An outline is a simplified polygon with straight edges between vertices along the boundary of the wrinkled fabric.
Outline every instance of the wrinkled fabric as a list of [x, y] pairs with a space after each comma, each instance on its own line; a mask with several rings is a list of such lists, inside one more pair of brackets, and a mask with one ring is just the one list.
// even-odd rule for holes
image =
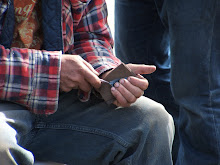
[[60, 67], [62, 53], [75, 55], [79, 55], [91, 64], [100, 74], [110, 69], [114, 68], [120, 64], [120, 60], [113, 55], [112, 48], [113, 42], [107, 21], [107, 8], [104, 0], [62, 0], [53, 0], [41, 1], [42, 5], [42, 19], [43, 41], [42, 50], [18, 48], [10, 47], [13, 40], [14, 24], [14, 9], [13, 0], [8, 0], [7, 7], [1, 5], [2, 12], [0, 17], [1, 27], [3, 26], [0, 37], [0, 99], [15, 102], [23, 105], [36, 114], [52, 114], [57, 110], [58, 104], [60, 73]]
[[[175, 99], [180, 106], [179, 117], [179, 124], [178, 128], [180, 140], [180, 145], [176, 165], [192, 165], [196, 164], [203, 165], [220, 165], [220, 75], [220, 21], [220, 0], [195, 0], [143, 0], [144, 6], [150, 7], [146, 10], [141, 10], [134, 5], [132, 7], [132, 11], [126, 11], [127, 18], [133, 12], [141, 15], [133, 19], [132, 23], [126, 26], [128, 30], [135, 26], [138, 33], [134, 34], [138, 40], [142, 36], [146, 36], [135, 45], [133, 45], [133, 40], [129, 40], [129, 34], [126, 44], [133, 48], [134, 53], [139, 54], [132, 58], [137, 60], [142, 57], [141, 61], [146, 61], [142, 58], [148, 58], [150, 62], [157, 57], [159, 62], [165, 58], [159, 56], [149, 48], [148, 44], [158, 49], [154, 49], [158, 51], [164, 44], [160, 42], [155, 44], [155, 37], [161, 35], [160, 30], [161, 28], [167, 31], [168, 41], [168, 48], [171, 58], [171, 85], [172, 93]], [[129, 2], [135, 4], [142, 1], [129, 0]], [[134, 22], [139, 19], [143, 20], [138, 25]], [[155, 17], [160, 24], [156, 26]], [[144, 26], [147, 20], [152, 22]], [[121, 0], [121, 5], [128, 0]], [[159, 96], [163, 97], [165, 92], [162, 92]], [[139, 46], [144, 45], [142, 50]], [[166, 107], [167, 111], [170, 112], [170, 109]], [[148, 56], [144, 54], [149, 51]], [[144, 14], [148, 10], [148, 15]], [[146, 39], [149, 43], [145, 44]], [[125, 22], [119, 22], [121, 25]], [[150, 88], [153, 83], [150, 83]]]
[[61, 96], [58, 111], [50, 116], [40, 115], [33, 115], [22, 107], [14, 108], [15, 105], [0, 104], [0, 164], [25, 165], [32, 165], [33, 161], [51, 161], [59, 163], [64, 163], [70, 165], [88, 165], [86, 164], [103, 165], [111, 164], [120, 165], [172, 165], [171, 151], [174, 132], [174, 127], [172, 118], [165, 110], [163, 106], [147, 98], [143, 97], [139, 98], [136, 103], [127, 108], [120, 108], [113, 105], [109, 105], [93, 96], [88, 102], [84, 103], [80, 102], [76, 96], [76, 90]]
[[157, 6], [161, 6], [160, 11], [164, 24], [169, 28], [171, 59], [171, 85], [174, 97], [180, 105], [179, 131], [180, 139], [180, 148], [176, 165], [191, 165], [195, 164], [204, 165], [219, 165], [220, 161], [220, 77], [220, 25], [220, 1], [218, 0], [207, 1], [201, 0], [194, 1], [188, 0], [166, 0], [163, 5], [159, 0]]
[[177, 156], [179, 147], [178, 126], [179, 108], [173, 97], [171, 90], [170, 83], [171, 75], [170, 77], [171, 63], [169, 47], [169, 39], [168, 30], [161, 21], [161, 19], [158, 13], [158, 9], [155, 4], [154, 0], [115, 0], [115, 52], [117, 57], [126, 63], [135, 63], [142, 64], [155, 65], [157, 69], [154, 73], [146, 75], [142, 75], [149, 81], [149, 86], [145, 91], [144, 95], [164, 105], [167, 111], [173, 116], [176, 128], [175, 137], [173, 147], [173, 159], [175, 163]]

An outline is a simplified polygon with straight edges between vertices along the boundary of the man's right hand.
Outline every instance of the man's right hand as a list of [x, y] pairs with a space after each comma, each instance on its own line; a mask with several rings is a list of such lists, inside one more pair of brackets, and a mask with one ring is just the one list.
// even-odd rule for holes
[[62, 56], [61, 63], [60, 82], [60, 90], [66, 92], [68, 92], [72, 90], [73, 89], [80, 89], [85, 92], [89, 92], [90, 91], [92, 87], [97, 88], [98, 88], [101, 86], [101, 82], [98, 76], [99, 75], [92, 66], [78, 55], [67, 55], [63, 54]]

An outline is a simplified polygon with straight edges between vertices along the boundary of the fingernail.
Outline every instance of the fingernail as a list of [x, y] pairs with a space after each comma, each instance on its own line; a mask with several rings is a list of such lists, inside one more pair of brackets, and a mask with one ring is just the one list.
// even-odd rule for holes
[[116, 90], [115, 87], [112, 87], [111, 90], [114, 91]]
[[122, 84], [126, 81], [124, 79], [120, 79], [120, 83]]
[[114, 87], [118, 88], [120, 84], [117, 82], [114, 84]]

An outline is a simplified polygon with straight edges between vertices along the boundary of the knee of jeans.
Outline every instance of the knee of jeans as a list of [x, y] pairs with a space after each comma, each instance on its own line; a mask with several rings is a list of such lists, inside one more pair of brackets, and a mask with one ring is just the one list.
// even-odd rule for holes
[[162, 104], [158, 103], [157, 102], [157, 106], [156, 104], [153, 110], [155, 113], [153, 114], [157, 115], [155, 117], [157, 122], [161, 124], [159, 125], [173, 125], [174, 121], [173, 122], [173, 118], [168, 112]]
[[158, 103], [154, 105], [154, 108], [152, 108], [152, 111], [154, 111], [153, 115], [150, 117], [154, 118], [152, 125], [153, 125], [152, 128], [154, 131], [158, 133], [162, 136], [168, 140], [170, 148], [171, 148], [174, 138], [175, 130], [173, 118], [166, 110], [164, 106], [161, 104]]
[[144, 116], [146, 116], [146, 119], [145, 119], [148, 123], [150, 127], [150, 128], [155, 129], [156, 126], [157, 130], [166, 130], [170, 135], [174, 135], [174, 122], [172, 117], [167, 111], [163, 105], [152, 100], [148, 98], [144, 97], [143, 97], [139, 99], [139, 103], [140, 101], [142, 105], [141, 104], [142, 109], [146, 109]]

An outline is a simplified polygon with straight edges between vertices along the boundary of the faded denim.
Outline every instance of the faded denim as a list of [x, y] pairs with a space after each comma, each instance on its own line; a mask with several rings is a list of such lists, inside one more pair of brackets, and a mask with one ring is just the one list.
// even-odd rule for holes
[[58, 111], [54, 114], [48, 116], [34, 115], [20, 107], [15, 110], [6, 108], [4, 103], [0, 103], [0, 134], [0, 164], [8, 165], [15, 164], [12, 159], [16, 160], [18, 165], [32, 165], [34, 160], [43, 161], [49, 161], [65, 163], [69, 165], [105, 165], [109, 164], [122, 165], [172, 165], [171, 151], [174, 132], [174, 127], [172, 118], [165, 110], [162, 105], [142, 96], [135, 104], [128, 108], [117, 108], [113, 105], [109, 106], [101, 100], [98, 99], [93, 96], [89, 102], [83, 103], [78, 100], [76, 91], [73, 91], [69, 93], [63, 94], [60, 98]]
[[146, 3], [155, 3], [158, 11], [154, 13], [159, 15], [164, 26], [167, 29], [170, 40], [171, 68], [171, 86], [174, 97], [180, 106], [179, 125], [180, 147], [176, 165], [220, 165], [220, 0], [145, 0]]
[[164, 105], [166, 109], [173, 117], [176, 128], [176, 132], [173, 147], [173, 159], [175, 163], [179, 148], [178, 128], [179, 107], [174, 100], [173, 96], [171, 92], [170, 81], [170, 72], [171, 62], [170, 58], [169, 45], [169, 37], [167, 28], [163, 24], [158, 14], [158, 10], [155, 4], [154, 0], [115, 0], [115, 50], [116, 56], [126, 63], [131, 63], [146, 64], [155, 65], [158, 69], [152, 74], [143, 76], [149, 81], [149, 86], [144, 95]]

